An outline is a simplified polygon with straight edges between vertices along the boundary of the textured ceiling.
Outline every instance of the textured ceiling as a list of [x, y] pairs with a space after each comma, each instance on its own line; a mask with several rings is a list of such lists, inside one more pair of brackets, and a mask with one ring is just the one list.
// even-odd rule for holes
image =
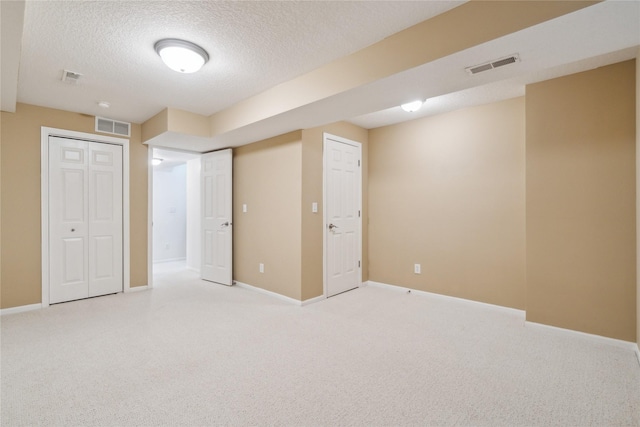
[[[22, 102], [141, 123], [168, 106], [208, 116], [239, 101], [374, 43], [392, 34], [454, 7], [463, 2], [420, 1], [416, 2], [288, 1], [244, 2], [240, 1], [27, 1], [26, 5], [17, 100]], [[175, 73], [164, 66], [152, 47], [161, 38], [181, 38], [197, 43], [207, 50], [211, 59], [200, 72], [188, 75]], [[84, 75], [75, 86], [60, 82], [64, 68]], [[96, 105], [101, 100], [111, 102], [107, 113]]]
[[[17, 69], [13, 55], [19, 59], [16, 101], [138, 123], [169, 107], [209, 116], [257, 94], [373, 44], [393, 34], [464, 3], [429, 1], [193, 1], [26, 1], [22, 40], [6, 30], [20, 25], [6, 25], [6, 18], [20, 13], [5, 14], [7, 2], [2, 0], [2, 67], [3, 111], [7, 92], [5, 82], [6, 70]], [[200, 152], [241, 145], [298, 129], [308, 128], [343, 119], [369, 129], [455, 109], [524, 95], [525, 85], [637, 57], [640, 43], [640, 0], [609, 0], [486, 42], [399, 73], [209, 138], [166, 132], [148, 142], [153, 145]], [[183, 38], [199, 44], [207, 50], [212, 60], [197, 74], [178, 74], [166, 68], [152, 48], [157, 40], [170, 37]], [[471, 77], [463, 68], [519, 52], [522, 62]], [[430, 98], [418, 113], [404, 113], [397, 105], [418, 98]], [[60, 81], [64, 68], [84, 74], [79, 83], [74, 86]], [[108, 111], [97, 107], [98, 100], [111, 102]]]

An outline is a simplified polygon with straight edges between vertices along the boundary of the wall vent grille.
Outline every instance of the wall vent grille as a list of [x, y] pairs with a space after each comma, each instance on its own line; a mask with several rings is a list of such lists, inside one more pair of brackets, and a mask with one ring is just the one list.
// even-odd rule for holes
[[82, 74], [75, 72], [67, 70], [63, 70], [62, 81], [71, 84], [76, 84], [78, 81], [82, 76]]
[[101, 117], [96, 117], [95, 131], [97, 132], [113, 134], [116, 135], [130, 137], [130, 128], [131, 124], [126, 122], [121, 122]]
[[500, 67], [518, 62], [520, 62], [519, 54], [515, 54], [481, 64], [475, 66], [464, 68], [469, 74], [473, 75]]

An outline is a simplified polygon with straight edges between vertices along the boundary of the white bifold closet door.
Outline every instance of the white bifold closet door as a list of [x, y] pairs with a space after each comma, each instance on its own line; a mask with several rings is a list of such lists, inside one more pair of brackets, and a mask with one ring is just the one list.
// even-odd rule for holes
[[50, 271], [49, 286], [50, 303], [57, 303], [119, 292], [123, 292], [123, 211], [122, 146], [56, 137], [49, 137], [49, 258]]

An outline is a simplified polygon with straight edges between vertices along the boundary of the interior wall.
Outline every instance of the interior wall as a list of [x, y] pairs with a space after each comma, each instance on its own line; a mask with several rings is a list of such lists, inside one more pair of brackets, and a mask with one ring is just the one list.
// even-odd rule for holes
[[186, 182], [187, 192], [186, 198], [187, 206], [187, 223], [186, 227], [187, 233], [187, 245], [186, 249], [187, 267], [193, 270], [200, 271], [201, 265], [201, 229], [201, 207], [200, 172], [201, 162], [199, 157], [188, 161], [187, 166]]
[[[95, 122], [94, 117], [81, 114], [18, 103], [16, 113], [0, 112], [2, 149], [1, 166], [1, 200], [2, 242], [1, 247], [3, 264], [0, 273], [2, 280], [0, 308], [6, 308], [41, 303], [41, 193], [40, 170], [41, 126], [50, 127], [89, 133], [94, 133]], [[140, 125], [132, 124], [130, 142], [130, 193], [131, 287], [147, 285], [147, 147], [142, 144]]]
[[635, 64], [633, 60], [526, 86], [527, 140], [527, 320], [629, 341], [636, 341], [636, 256], [635, 97]]
[[[525, 309], [525, 121], [524, 98], [518, 98], [374, 129], [369, 133], [369, 280], [520, 309]], [[414, 274], [414, 264], [421, 264], [421, 274]]]
[[637, 172], [640, 171], [640, 127], [640, 61], [637, 59], [640, 58], [640, 48], [639, 46], [635, 64], [636, 70], [636, 286], [636, 342], [640, 353], [640, 173]]
[[[350, 123], [344, 122], [338, 122], [319, 127], [308, 129], [302, 131], [302, 194], [301, 202], [302, 222], [302, 275], [301, 279], [302, 287], [302, 301], [323, 295], [323, 234], [324, 230], [323, 217], [323, 136], [325, 132], [362, 143], [362, 191], [363, 217], [362, 281], [368, 281], [368, 229], [367, 225], [368, 205], [368, 131]], [[314, 202], [318, 202], [318, 213], [312, 213], [312, 206]]]
[[162, 167], [162, 164], [154, 167], [153, 176], [153, 261], [156, 262], [186, 259], [187, 251], [187, 168], [186, 163], [172, 167]]
[[[299, 300], [301, 299], [301, 217], [300, 208], [302, 173], [301, 166], [302, 151], [301, 132], [297, 131], [234, 149], [233, 168], [233, 212], [234, 235], [233, 239], [234, 271], [233, 278], [238, 281]], [[259, 272], [259, 263], [264, 264], [264, 273]], [[243, 205], [247, 205], [247, 213], [243, 212]]]

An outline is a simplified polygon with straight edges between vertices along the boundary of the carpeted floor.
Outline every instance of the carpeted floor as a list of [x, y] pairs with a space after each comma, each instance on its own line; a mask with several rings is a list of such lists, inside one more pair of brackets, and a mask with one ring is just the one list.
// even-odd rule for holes
[[1, 317], [1, 425], [23, 426], [280, 425], [295, 426], [338, 425], [611, 426], [640, 425], [640, 367], [634, 351], [583, 336], [527, 325], [519, 312], [371, 287], [362, 288], [301, 308], [269, 296], [237, 287], [226, 287], [200, 281], [192, 271], [165, 271], [151, 291], [115, 295], [56, 305], [46, 309]]

